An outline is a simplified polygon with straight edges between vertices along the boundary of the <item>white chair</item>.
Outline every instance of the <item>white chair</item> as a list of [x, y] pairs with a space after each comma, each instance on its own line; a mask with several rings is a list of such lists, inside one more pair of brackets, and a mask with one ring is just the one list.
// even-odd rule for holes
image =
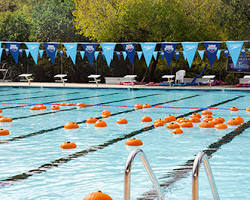
[[95, 82], [97, 87], [98, 87], [98, 82], [102, 81], [101, 80], [97, 78], [100, 78], [101, 75], [89, 75], [88, 78], [91, 79], [95, 79], [93, 80], [89, 80], [89, 82]]
[[32, 74], [22, 74], [18, 76], [21, 78], [20, 81], [27, 81], [30, 86], [32, 79], [33, 81], [32, 76]]
[[177, 82], [181, 83], [184, 83], [185, 70], [180, 70], [176, 72], [175, 83], [179, 83]]
[[68, 80], [64, 77], [67, 77], [67, 74], [58, 74], [53, 77], [55, 78], [59, 78], [59, 81], [58, 79], [54, 81], [58, 82], [62, 82], [64, 87], [65, 85], [65, 81], [66, 81]]
[[215, 78], [215, 75], [204, 75], [206, 76], [202, 76], [202, 81], [200, 82], [204, 83], [208, 83], [211, 88], [212, 81], [213, 82], [215, 81], [211, 79]]
[[172, 83], [173, 81], [174, 83], [173, 77], [174, 79], [175, 75], [166, 75], [162, 76], [163, 79], [167, 78], [169, 80], [167, 81], [171, 87]]

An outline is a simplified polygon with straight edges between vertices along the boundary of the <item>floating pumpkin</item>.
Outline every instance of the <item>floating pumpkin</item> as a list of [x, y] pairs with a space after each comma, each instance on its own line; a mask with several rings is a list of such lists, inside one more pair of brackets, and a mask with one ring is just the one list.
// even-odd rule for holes
[[234, 118], [239, 121], [241, 124], [244, 123], [244, 119], [242, 117], [238, 116]]
[[203, 122], [208, 121], [213, 121], [213, 118], [206, 118], [206, 116], [203, 120]]
[[201, 113], [201, 115], [212, 115], [212, 112], [209, 110], [203, 110]]
[[206, 114], [208, 115], [203, 115], [203, 118], [212, 118], [214, 117], [210, 114]]
[[179, 118], [179, 120], [177, 122], [180, 124], [186, 122], [190, 122], [190, 120], [185, 118]]
[[111, 116], [111, 115], [110, 111], [106, 110], [105, 110], [100, 114], [104, 117], [107, 117]]
[[64, 149], [71, 149], [76, 148], [76, 144], [73, 142], [63, 142], [65, 143], [61, 144], [61, 148]]
[[148, 116], [144, 116], [141, 121], [142, 122], [151, 122], [152, 120], [152, 118]]
[[226, 124], [222, 123], [218, 124], [216, 124], [215, 127], [217, 129], [227, 129], [228, 127]]
[[107, 125], [105, 121], [101, 120], [97, 120], [95, 124], [93, 125], [96, 127], [107, 127]]
[[180, 124], [180, 127], [185, 128], [192, 128], [193, 126], [192, 122], [184, 122]]
[[165, 122], [168, 123], [174, 121], [176, 121], [176, 117], [172, 115], [168, 115], [170, 116], [166, 116], [164, 119]]
[[234, 106], [229, 109], [231, 111], [236, 111], [240, 110], [236, 107]]
[[58, 106], [53, 106], [52, 105], [51, 110], [59, 110], [61, 108]]
[[60, 106], [66, 106], [66, 104], [65, 103], [61, 103]]
[[78, 124], [74, 122], [67, 122], [64, 126], [65, 129], [75, 129], [79, 128]]
[[216, 125], [217, 124], [221, 124], [225, 122], [225, 119], [223, 118], [215, 118], [211, 121]]
[[160, 119], [161, 120], [155, 120], [154, 123], [154, 127], [158, 127], [163, 126], [165, 125], [165, 121]]
[[82, 107], [80, 108], [85, 107], [85, 104], [83, 103], [79, 103], [75, 106], [80, 107]]
[[48, 108], [44, 105], [42, 105], [38, 107], [40, 108], [38, 109], [46, 109]]
[[104, 193], [103, 193], [100, 191], [92, 193], [91, 193], [86, 196], [85, 196], [83, 200], [112, 200], [112, 198], [108, 195]]
[[194, 113], [189, 117], [192, 118], [201, 118], [201, 115], [198, 113]]
[[142, 108], [144, 109], [147, 108], [151, 108], [153, 107], [149, 104], [144, 104]]
[[139, 146], [143, 145], [143, 143], [140, 139], [132, 138], [133, 139], [129, 139], [126, 141], [126, 145], [131, 146]]
[[34, 110], [40, 110], [40, 107], [34, 106], [33, 106], [29, 109], [33, 111]]
[[3, 118], [2, 114], [1, 116], [0, 114], [0, 118]]
[[4, 129], [0, 129], [0, 136], [6, 136], [10, 134], [8, 130]]
[[186, 118], [177, 118], [176, 122], [180, 123]]
[[183, 130], [179, 128], [177, 128], [173, 130], [172, 133], [173, 134], [182, 134], [183, 132]]
[[210, 121], [206, 121], [199, 124], [200, 129], [201, 128], [214, 128], [214, 123]]
[[250, 107], [245, 109], [247, 110], [245, 111], [250, 112]]
[[0, 113], [2, 113], [2, 110], [0, 108]]
[[193, 123], [200, 123], [201, 122], [200, 118], [194, 117], [189, 120]]
[[0, 118], [0, 122], [12, 122], [12, 118], [5, 117], [1, 117], [3, 118]]
[[232, 119], [227, 122], [228, 125], [233, 126], [239, 125], [242, 123], [240, 121], [234, 118]]
[[67, 103], [66, 106], [75, 106], [75, 104], [71, 103]]
[[96, 118], [92, 118], [92, 117], [88, 119], [87, 118], [86, 123], [92, 123], [92, 124], [96, 123], [97, 119]]
[[171, 129], [173, 129], [180, 128], [179, 124], [172, 122], [168, 124], [167, 124], [166, 128]]
[[143, 105], [141, 104], [136, 104], [134, 107], [135, 110], [142, 109], [143, 107]]
[[121, 118], [123, 119], [117, 120], [117, 124], [128, 124], [128, 122], [125, 118]]

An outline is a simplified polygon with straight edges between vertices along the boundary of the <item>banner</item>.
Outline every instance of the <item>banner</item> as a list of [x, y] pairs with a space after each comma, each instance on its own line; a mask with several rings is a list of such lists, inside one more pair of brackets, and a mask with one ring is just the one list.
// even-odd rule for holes
[[205, 51], [203, 50], [198, 50], [199, 55], [201, 59], [202, 60], [203, 60], [204, 54]]
[[184, 60], [188, 60], [187, 59], [185, 51], [181, 52], [183, 53]]
[[39, 50], [40, 58], [42, 58], [44, 50]]
[[154, 59], [157, 60], [157, 58], [158, 52], [156, 51], [154, 51], [153, 54]]
[[237, 64], [238, 59], [242, 48], [244, 42], [242, 41], [226, 41], [226, 45], [228, 50], [229, 50], [230, 55], [231, 55], [234, 66], [238, 65]]
[[235, 72], [244, 73], [250, 73], [250, 57], [246, 56], [245, 57], [241, 56], [239, 56], [237, 63], [237, 65], [235, 66], [232, 61], [232, 59], [230, 56], [228, 59], [227, 67], [227, 71], [235, 73]]
[[30, 43], [26, 42], [25, 44], [29, 50], [30, 53], [35, 63], [36, 64], [37, 64], [38, 56], [39, 51], [40, 43]]
[[196, 51], [198, 47], [198, 42], [182, 42], [182, 45], [184, 50], [183, 53], [185, 59], [185, 56], [187, 60], [190, 68], [191, 68], [194, 57], [195, 57]]
[[124, 60], [126, 60], [127, 54], [125, 51], [122, 51], [123, 56]]
[[179, 59], [180, 52], [179, 51], [175, 51], [176, 61]]
[[212, 67], [216, 58], [217, 54], [218, 51], [221, 43], [219, 42], [204, 42], [204, 44], [207, 54], [210, 64], [211, 68]]
[[118, 58], [119, 61], [120, 59], [121, 53], [120, 52], [116, 52], [116, 54]]
[[81, 58], [84, 59], [85, 51], [80, 51]]
[[19, 53], [20, 43], [6, 43], [7, 47], [10, 51], [17, 65], [18, 61], [18, 57]]
[[[1, 61], [1, 57], [3, 49], [0, 47], [0, 63]], [[1, 47], [1, 43], [0, 45]]]
[[142, 52], [141, 51], [137, 51], [137, 55], [139, 60], [140, 60], [142, 56]]
[[96, 61], [100, 52], [98, 51], [97, 50], [94, 54], [95, 59]]
[[30, 51], [27, 49], [25, 49], [25, 53], [27, 58], [28, 58]]
[[220, 48], [217, 52], [216, 57], [217, 55], [217, 60], [219, 60], [221, 52]]
[[46, 51], [47, 55], [50, 59], [53, 65], [55, 62], [55, 60], [57, 52], [56, 53], [57, 45], [59, 44], [53, 43], [44, 43], [44, 44]]
[[93, 63], [93, 61], [95, 50], [97, 46], [97, 44], [93, 44], [87, 43], [86, 44], [82, 44], [82, 46], [84, 50], [90, 64], [91, 66]]
[[101, 52], [103, 60], [106, 60], [105, 55], [103, 52]]
[[228, 58], [228, 54], [229, 54], [228, 50], [224, 50], [224, 55], [225, 53], [226, 58]]
[[241, 54], [244, 58], [246, 51], [245, 49], [244, 49], [241, 50]]
[[147, 67], [149, 67], [152, 57], [154, 51], [156, 46], [156, 43], [140, 43], [144, 56], [146, 63]]
[[111, 61], [113, 58], [114, 51], [116, 44], [117, 43], [101, 43], [101, 46], [106, 59], [106, 61], [108, 65], [109, 67], [111, 62]]
[[77, 43], [63, 43], [63, 45], [64, 45], [66, 49], [66, 53], [68, 57], [70, 57], [74, 65], [75, 64], [76, 64], [77, 47]]
[[177, 44], [175, 43], [161, 43], [161, 46], [162, 48], [166, 59], [169, 67], [170, 67], [172, 60]]
[[[135, 50], [136, 44], [134, 43], [125, 43], [127, 44], [122, 44], [123, 47], [126, 52], [127, 55], [130, 61], [131, 65], [135, 64], [134, 63]], [[125, 61], [125, 58], [124, 59]]]
[[164, 52], [162, 50], [160, 53], [162, 60], [164, 60], [165, 56], [164, 57]]
[[19, 54], [22, 58], [23, 53], [23, 49], [19, 49]]

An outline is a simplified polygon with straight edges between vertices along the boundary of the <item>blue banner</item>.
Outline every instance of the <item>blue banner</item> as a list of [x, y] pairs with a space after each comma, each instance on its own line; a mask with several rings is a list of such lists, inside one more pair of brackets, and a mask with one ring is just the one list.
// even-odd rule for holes
[[198, 43], [196, 42], [182, 42], [182, 45], [184, 50], [183, 53], [185, 59], [185, 56], [188, 62], [190, 68], [192, 65], [193, 60], [195, 56], [197, 48], [198, 48]]
[[60, 51], [59, 52], [60, 56], [62, 57], [64, 53], [64, 51], [62, 50]]
[[153, 54], [154, 59], [157, 60], [157, 58], [158, 52], [156, 51], [154, 51]]
[[224, 50], [224, 55], [225, 53], [226, 58], [228, 58], [228, 54], [229, 54], [228, 50]]
[[201, 59], [202, 60], [203, 60], [204, 54], [205, 51], [203, 50], [198, 50], [199, 55]]
[[160, 53], [162, 60], [164, 60], [165, 56], [164, 57], [164, 52], [162, 50]]
[[9, 53], [9, 49], [7, 47], [5, 50], [6, 55], [7, 57]]
[[127, 54], [125, 51], [122, 51], [123, 56], [124, 60], [126, 60]]
[[221, 43], [219, 42], [204, 42], [204, 44], [207, 54], [210, 64], [211, 68], [212, 67], [216, 58], [217, 54], [218, 51]]
[[77, 43], [63, 43], [63, 45], [64, 45], [66, 49], [66, 53], [68, 57], [70, 57], [74, 65], [76, 63], [77, 47]]
[[176, 60], [178, 60], [180, 55], [180, 52], [179, 51], [175, 51]]
[[242, 48], [244, 42], [242, 41], [226, 41], [227, 48], [229, 51], [230, 55], [231, 55], [234, 66], [238, 65], [237, 64], [238, 59]]
[[137, 55], [139, 60], [140, 60], [142, 56], [142, 52], [141, 51], [137, 51]]
[[[127, 55], [130, 61], [131, 65], [135, 64], [134, 63], [135, 50], [136, 44], [134, 43], [126, 43], [121, 45], [123, 46], [123, 47], [126, 52]], [[125, 61], [125, 58], [124, 59]]]
[[27, 49], [25, 49], [25, 53], [27, 58], [28, 58], [30, 51]]
[[0, 47], [0, 63], [1, 61], [1, 57], [3, 49]]
[[241, 54], [244, 58], [246, 51], [245, 49], [244, 49], [241, 50]]
[[95, 59], [96, 61], [100, 52], [98, 51], [96, 51], [94, 55]]
[[93, 44], [85, 43], [87, 44], [82, 44], [82, 46], [84, 50], [90, 64], [92, 65], [93, 63], [93, 61], [95, 50], [97, 46], [97, 44]]
[[106, 60], [105, 55], [103, 52], [101, 52], [103, 60]]
[[99, 45], [101, 45], [104, 55], [105, 55], [106, 61], [108, 65], [109, 67], [111, 62], [111, 61], [113, 58], [114, 51], [116, 44], [117, 43], [102, 43]]
[[6, 43], [7, 47], [10, 51], [17, 65], [18, 61], [18, 57], [19, 53], [20, 43]]
[[23, 53], [23, 49], [19, 49], [19, 54], [22, 58]]
[[85, 51], [80, 51], [81, 58], [84, 59]]
[[120, 59], [121, 53], [120, 52], [116, 52], [116, 54], [118, 58], [119, 61]]
[[183, 53], [184, 60], [187, 60], [187, 57], [185, 51], [181, 52]]
[[176, 43], [161, 43], [161, 46], [162, 48], [166, 59], [169, 67], [170, 67], [172, 60], [175, 50], [175, 49], [177, 45]]
[[57, 50], [56, 52], [57, 46], [59, 44], [53, 43], [44, 43], [44, 44], [46, 51], [47, 55], [50, 59], [53, 65], [55, 62], [55, 57], [56, 59]]
[[217, 55], [217, 60], [219, 60], [221, 52], [220, 48], [217, 52], [216, 57]]
[[152, 57], [154, 51], [156, 46], [156, 43], [140, 43], [144, 56], [146, 63], [147, 67], [149, 67]]
[[25, 43], [25, 44], [29, 50], [30, 53], [35, 63], [36, 64], [37, 64], [38, 56], [39, 51], [40, 43]]

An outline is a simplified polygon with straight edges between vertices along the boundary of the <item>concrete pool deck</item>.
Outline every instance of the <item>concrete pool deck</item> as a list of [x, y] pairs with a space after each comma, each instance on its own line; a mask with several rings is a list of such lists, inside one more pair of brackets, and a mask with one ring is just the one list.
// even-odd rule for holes
[[104, 88], [109, 89], [107, 88], [120, 89], [132, 88], [135, 89], [176, 89], [182, 89], [184, 90], [189, 89], [196, 90], [194, 89], [211, 90], [239, 90], [250, 91], [250, 87], [237, 87], [233, 85], [213, 86], [187, 86], [183, 87], [179, 86], [171, 86], [173, 87], [167, 86], [156, 86], [136, 85], [132, 86], [128, 85], [124, 85], [106, 84], [101, 83], [96, 86], [96, 84], [91, 83], [66, 83], [64, 87], [62, 83], [50, 82], [31, 82], [31, 85], [29, 86], [27, 82], [0, 82], [0, 87], [37, 87], [56, 88], [98, 88], [102, 89]]

